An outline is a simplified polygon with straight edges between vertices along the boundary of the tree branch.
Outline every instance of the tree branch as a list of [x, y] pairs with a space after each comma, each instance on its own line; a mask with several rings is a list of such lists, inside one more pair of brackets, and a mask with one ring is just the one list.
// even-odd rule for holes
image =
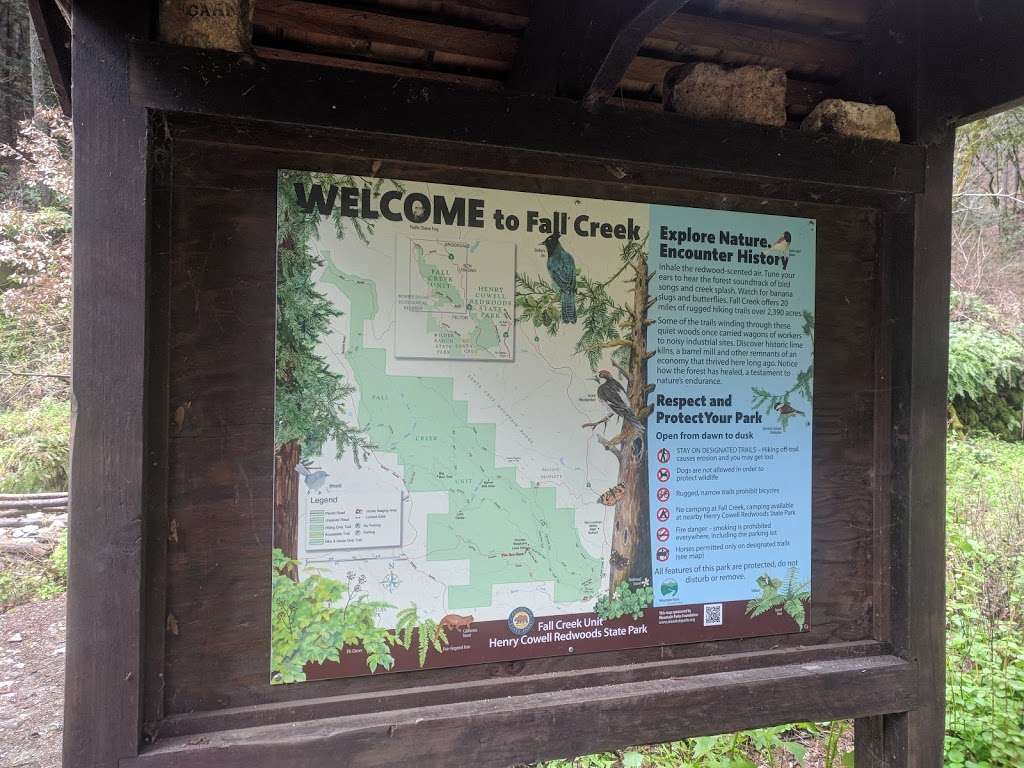
[[0, 374], [7, 376], [12, 376], [32, 378], [48, 378], [71, 381], [71, 374], [29, 372], [6, 368], [0, 371]]

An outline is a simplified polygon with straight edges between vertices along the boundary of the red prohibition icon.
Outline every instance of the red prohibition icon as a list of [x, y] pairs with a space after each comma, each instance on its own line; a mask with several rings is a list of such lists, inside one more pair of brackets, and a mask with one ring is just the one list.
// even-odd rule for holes
[[665, 522], [669, 520], [670, 516], [669, 510], [665, 506], [658, 509], [656, 516], [658, 521]]
[[656, 558], [659, 562], [663, 562], [667, 560], [669, 556], [669, 549], [666, 547], [659, 547], [656, 552]]
[[657, 537], [658, 541], [663, 542], [667, 541], [670, 536], [669, 528], [663, 527], [658, 529], [657, 533]]
[[671, 459], [671, 455], [668, 449], [663, 448], [657, 451], [657, 459], [659, 463], [663, 464], [667, 463]]
[[670, 470], [664, 467], [660, 467], [657, 472], [656, 475], [659, 482], [666, 482], [670, 479], [671, 475]]
[[670, 496], [670, 492], [668, 488], [663, 487], [659, 488], [656, 494], [658, 501], [664, 502], [668, 500]]

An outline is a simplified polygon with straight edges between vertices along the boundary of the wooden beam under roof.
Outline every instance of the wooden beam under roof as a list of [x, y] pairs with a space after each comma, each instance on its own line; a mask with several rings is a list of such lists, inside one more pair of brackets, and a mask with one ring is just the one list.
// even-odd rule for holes
[[642, 47], [645, 52], [660, 54], [667, 58], [693, 58], [731, 64], [759, 64], [784, 68], [789, 73], [810, 77], [836, 79], [857, 68], [860, 57], [857, 45], [824, 37], [681, 12], [673, 14], [647, 36]]
[[870, 3], [866, 0], [816, 0], [812, 3], [805, 0], [715, 0], [716, 14], [770, 24], [818, 30], [824, 32], [861, 32], [867, 23]]
[[508, 83], [513, 90], [564, 96], [590, 103], [604, 99], [616, 89], [646, 36], [663, 21], [686, 4], [687, 0], [551, 0], [543, 3], [536, 3]]
[[295, 0], [257, 6], [254, 15], [254, 36], [263, 42], [275, 39], [311, 48], [318, 53], [334, 53], [406, 64], [440, 63], [472, 70], [505, 72], [511, 66], [518, 44], [518, 36], [512, 33], [481, 30], [368, 11]]
[[[240, 54], [134, 41], [129, 70], [133, 102], [152, 109], [341, 128], [374, 133], [538, 151], [558, 158], [577, 157], [660, 166], [663, 173], [681, 169], [824, 184], [889, 192], [917, 191], [922, 185], [920, 148], [739, 124], [732, 125], [725, 141], [719, 123], [691, 121], [674, 114], [607, 107], [590, 112], [574, 101], [550, 96], [492, 93], [449, 82], [431, 82], [373, 72], [337, 69], [289, 61], [267, 61]], [[358, 103], [358, 109], [339, 108], [347, 103]]]

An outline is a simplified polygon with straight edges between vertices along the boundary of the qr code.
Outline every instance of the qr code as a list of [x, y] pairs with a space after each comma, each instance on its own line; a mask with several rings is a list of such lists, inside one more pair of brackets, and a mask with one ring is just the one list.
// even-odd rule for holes
[[705, 604], [703, 607], [704, 611], [703, 622], [704, 626], [721, 626], [723, 623], [722, 603], [715, 604]]

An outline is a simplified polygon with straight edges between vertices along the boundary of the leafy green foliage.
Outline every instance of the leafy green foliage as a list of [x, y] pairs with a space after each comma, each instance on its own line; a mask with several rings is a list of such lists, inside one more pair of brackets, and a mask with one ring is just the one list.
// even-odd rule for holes
[[997, 394], [1001, 385], [1019, 386], [1024, 375], [1024, 342], [1019, 335], [1008, 333], [976, 321], [953, 322], [950, 327], [950, 347], [948, 392], [951, 398], [960, 398], [978, 400]]
[[[575, 346], [575, 353], [585, 355], [592, 370], [598, 370], [604, 349], [612, 349], [612, 360], [622, 368], [628, 368], [630, 351], [627, 346], [609, 346], [609, 342], [620, 341], [631, 327], [632, 315], [629, 309], [615, 302], [607, 289], [637, 258], [646, 258], [646, 235], [642, 240], [626, 242], [621, 249], [622, 265], [608, 280], [598, 281], [577, 270], [577, 291], [576, 298], [577, 314], [581, 321], [582, 332]], [[560, 325], [560, 293], [547, 279], [516, 273], [516, 294], [517, 322], [525, 321], [553, 336], [558, 332]]]
[[68, 485], [69, 440], [70, 436], [70, 410], [67, 402], [46, 399], [30, 407], [18, 410], [0, 411], [0, 492], [37, 492], [66, 490]]
[[[790, 387], [781, 393], [774, 393], [760, 387], [752, 387], [752, 406], [755, 411], [762, 411], [768, 415], [776, 414], [780, 426], [785, 430], [791, 419], [799, 416], [806, 419], [805, 415], [796, 413], [784, 414], [775, 411], [775, 406], [782, 403], [788, 403], [794, 395], [798, 395], [808, 404], [812, 403], [814, 371], [813, 361], [808, 367], [799, 373]], [[802, 333], [809, 338], [812, 349], [814, 342], [814, 314], [805, 310], [802, 314], [803, 322]]]
[[780, 607], [803, 629], [806, 621], [806, 602], [810, 599], [809, 582], [800, 582], [798, 570], [792, 566], [788, 571], [785, 580], [773, 578], [766, 574], [758, 577], [756, 581], [760, 592], [757, 597], [748, 602], [746, 612], [749, 617], [756, 617]]
[[1024, 559], [1024, 541], [1020, 535], [1024, 513], [1024, 446], [987, 438], [953, 439], [948, 448], [947, 551], [946, 765], [976, 768], [1015, 768], [1024, 764]]
[[992, 320], [969, 319], [950, 323], [949, 373], [948, 389], [950, 401], [950, 418], [953, 426], [969, 431], [986, 431], [1010, 439], [1021, 439], [1024, 426], [1024, 340], [1019, 332], [1012, 332], [1000, 326]]
[[271, 666], [273, 684], [305, 681], [304, 666], [310, 662], [339, 661], [343, 646], [359, 646], [365, 651], [368, 667], [372, 673], [379, 669], [390, 670], [395, 663], [392, 651], [396, 645], [405, 649], [416, 648], [420, 666], [424, 664], [430, 647], [440, 654], [449, 641], [442, 628], [433, 619], [420, 619], [415, 605], [397, 612], [395, 632], [377, 626], [377, 619], [383, 610], [395, 607], [386, 603], [369, 600], [362, 590], [364, 577], [351, 584], [328, 578], [307, 567], [302, 580], [297, 582], [289, 575], [300, 563], [286, 557], [279, 548], [273, 550], [272, 588], [272, 643]]
[[850, 741], [853, 725], [848, 721], [837, 721], [830, 724], [804, 723], [765, 728], [728, 734], [701, 737], [669, 743], [589, 755], [568, 760], [555, 760], [540, 764], [544, 768], [759, 768], [763, 766], [773, 768], [795, 765], [807, 765], [808, 743], [816, 740], [821, 742], [822, 761], [813, 764], [825, 768], [852, 768], [852, 752], [842, 746]]
[[[344, 420], [344, 402], [354, 391], [339, 375], [331, 370], [317, 348], [320, 341], [328, 332], [331, 323], [340, 313], [326, 297], [316, 289], [312, 275], [324, 262], [313, 247], [319, 236], [320, 215], [315, 207], [307, 214], [293, 206], [280, 205], [278, 210], [277, 359], [275, 402], [275, 441], [278, 446], [298, 440], [305, 455], [318, 453], [327, 439], [334, 439], [339, 457], [349, 447], [358, 463], [370, 448], [363, 432]], [[328, 174], [290, 171], [280, 171], [279, 185], [285, 199], [290, 199], [296, 182], [308, 186], [319, 182], [326, 188], [339, 180]], [[350, 232], [366, 242], [373, 225], [360, 219], [342, 217], [340, 207], [336, 207], [330, 216], [337, 235], [340, 239]], [[379, 186], [379, 182], [343, 177], [341, 183], [352, 186]]]
[[307, 568], [307, 576], [297, 583], [287, 574], [299, 563], [286, 557], [275, 547], [273, 559], [272, 596], [272, 642], [271, 665], [273, 683], [305, 681], [304, 665], [309, 662], [339, 661], [343, 646], [361, 646], [367, 655], [367, 663], [372, 673], [379, 668], [390, 669], [395, 662], [389, 650], [395, 638], [386, 630], [375, 625], [378, 614], [390, 605], [369, 600], [365, 594], [359, 594], [360, 585], [353, 586], [321, 576]]
[[654, 594], [652, 587], [642, 585], [633, 587], [627, 582], [623, 582], [618, 585], [613, 596], [601, 595], [596, 602], [594, 609], [597, 616], [605, 620], [614, 620], [630, 614], [634, 619], [640, 619], [645, 609], [653, 605]]
[[[599, 368], [603, 348], [601, 344], [622, 338], [622, 327], [627, 317], [626, 309], [615, 303], [607, 291], [607, 283], [596, 281], [577, 270], [577, 314], [581, 320], [582, 333], [576, 344], [575, 353], [585, 355], [592, 369]], [[516, 306], [518, 310], [517, 322], [524, 320], [554, 336], [560, 328], [560, 293], [551, 283], [542, 278], [534, 278], [518, 273], [516, 277]]]

